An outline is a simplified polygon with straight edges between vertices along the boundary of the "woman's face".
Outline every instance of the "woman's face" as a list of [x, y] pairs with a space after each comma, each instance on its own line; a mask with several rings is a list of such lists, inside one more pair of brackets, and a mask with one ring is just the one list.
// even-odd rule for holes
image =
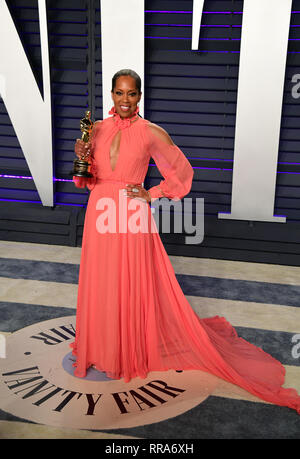
[[112, 98], [116, 111], [122, 119], [127, 118], [132, 116], [137, 107], [137, 103], [141, 100], [141, 95], [136, 87], [135, 79], [130, 76], [120, 76], [116, 81], [115, 87], [113, 91], [111, 91]]

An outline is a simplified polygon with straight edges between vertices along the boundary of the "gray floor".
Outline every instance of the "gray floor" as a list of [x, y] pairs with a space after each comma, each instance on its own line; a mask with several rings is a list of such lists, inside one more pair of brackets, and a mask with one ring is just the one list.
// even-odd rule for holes
[[[237, 262], [221, 260], [170, 257], [180, 284], [191, 305], [201, 318], [217, 314], [225, 316], [236, 328], [239, 335], [268, 352], [283, 363], [287, 370], [286, 387], [295, 387], [300, 394], [300, 349], [295, 347], [296, 335], [300, 333], [300, 268], [276, 265]], [[18, 418], [0, 409], [0, 438], [126, 438], [167, 439], [244, 439], [253, 438], [278, 439], [300, 439], [300, 417], [293, 409], [255, 402], [251, 398], [237, 399], [225, 393], [216, 392], [192, 409], [176, 417], [152, 424], [132, 428], [101, 431], [90, 431], [58, 428], [36, 424], [24, 419]], [[0, 332], [6, 336], [30, 325], [54, 318], [76, 314], [76, 304], [77, 286], [81, 248], [75, 248], [0, 241]]]

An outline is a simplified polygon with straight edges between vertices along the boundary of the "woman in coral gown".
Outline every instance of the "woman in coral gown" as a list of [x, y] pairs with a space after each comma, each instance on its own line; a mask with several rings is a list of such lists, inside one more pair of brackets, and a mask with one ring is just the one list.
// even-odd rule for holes
[[[139, 76], [131, 70], [119, 71], [113, 78], [111, 94], [114, 104], [109, 117], [95, 123], [90, 141], [92, 178], [72, 177], [77, 187], [87, 187], [91, 190], [85, 216], [79, 277], [75, 341], [71, 345], [76, 359], [74, 376], [84, 378], [90, 365], [106, 373], [108, 377], [128, 382], [135, 377], [146, 378], [150, 371], [183, 370], [202, 370], [239, 386], [266, 401], [295, 409], [300, 414], [300, 398], [295, 389], [283, 388], [285, 370], [282, 364], [261, 349], [238, 337], [236, 331], [226, 319], [218, 316], [200, 319], [186, 299], [176, 278], [174, 270], [158, 233], [149, 202], [164, 196], [170, 199], [180, 200], [190, 192], [193, 176], [193, 169], [183, 152], [175, 145], [165, 130], [138, 115], [138, 105], [141, 95], [141, 82]], [[152, 156], [163, 178], [158, 185], [146, 190], [142, 185]], [[84, 143], [78, 139], [74, 150], [78, 156], [84, 154]]]

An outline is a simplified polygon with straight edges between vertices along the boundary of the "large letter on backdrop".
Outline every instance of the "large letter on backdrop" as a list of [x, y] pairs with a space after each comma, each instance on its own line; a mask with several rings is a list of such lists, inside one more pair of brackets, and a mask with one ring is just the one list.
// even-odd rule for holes
[[43, 84], [44, 100], [41, 95], [13, 21], [5, 1], [1, 0], [0, 5], [0, 72], [2, 92], [1, 94], [16, 134], [30, 170], [43, 205], [53, 206], [53, 180], [51, 96], [48, 46], [47, 17], [45, 0], [38, 0], [39, 12], [43, 77]]
[[204, 0], [193, 0], [193, 8], [192, 29], [192, 42], [191, 49], [196, 50], [198, 49], [199, 45], [200, 29], [203, 10]]
[[237, 104], [232, 192], [231, 214], [219, 213], [219, 218], [276, 222], [286, 222], [286, 216], [273, 216], [275, 195], [282, 106], [288, 39], [292, 0], [245, 0], [244, 5], [240, 57]]
[[[113, 105], [111, 97], [111, 81], [114, 73], [124, 68], [129, 68], [138, 73], [143, 83], [144, 79], [144, 0], [100, 0], [101, 8], [101, 37], [102, 59], [102, 85], [103, 107], [103, 118], [108, 117], [108, 112]], [[139, 105], [141, 114], [143, 117], [143, 95]]]

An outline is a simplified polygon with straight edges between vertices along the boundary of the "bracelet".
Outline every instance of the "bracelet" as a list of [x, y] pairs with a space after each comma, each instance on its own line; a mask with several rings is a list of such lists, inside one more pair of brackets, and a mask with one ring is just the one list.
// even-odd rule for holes
[[159, 185], [157, 185], [157, 186], [162, 194], [164, 198], [165, 197], [166, 197], [165, 193], [164, 193]]

